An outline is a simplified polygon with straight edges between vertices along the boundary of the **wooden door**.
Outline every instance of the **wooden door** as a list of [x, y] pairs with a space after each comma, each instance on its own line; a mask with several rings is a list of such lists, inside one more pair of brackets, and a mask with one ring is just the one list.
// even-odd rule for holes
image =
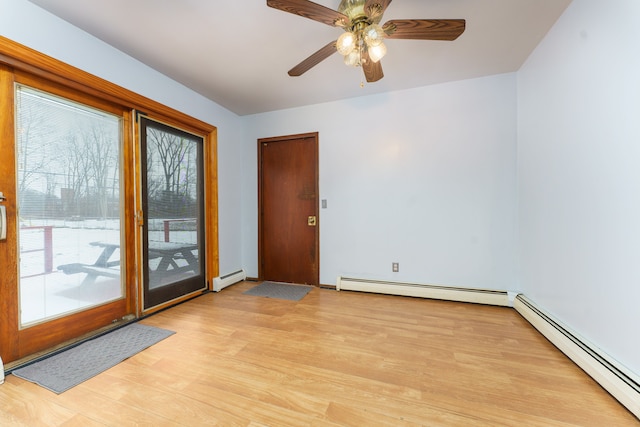
[[262, 139], [258, 140], [259, 176], [259, 274], [261, 279], [274, 281], [315, 285], [319, 285], [319, 238], [318, 205], [318, 133]]

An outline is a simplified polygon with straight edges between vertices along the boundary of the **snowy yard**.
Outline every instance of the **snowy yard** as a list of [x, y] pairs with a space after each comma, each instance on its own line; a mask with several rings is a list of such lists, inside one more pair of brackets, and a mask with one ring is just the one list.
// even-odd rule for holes
[[[113, 301], [123, 296], [123, 287], [119, 279], [100, 277], [93, 283], [81, 284], [87, 274], [81, 273], [67, 275], [57, 269], [58, 266], [71, 263], [94, 264], [103, 251], [102, 247], [91, 245], [91, 242], [101, 242], [120, 243], [119, 220], [86, 220], [80, 221], [44, 220], [38, 221], [21, 222], [20, 235], [20, 295], [21, 325], [25, 326], [97, 305]], [[185, 243], [195, 243], [195, 231], [172, 231], [170, 235], [171, 241]], [[46, 273], [45, 234], [45, 226], [51, 226], [51, 272]], [[164, 233], [160, 227], [153, 227], [161, 230], [149, 232], [149, 240], [164, 241]], [[117, 249], [109, 260], [120, 260], [120, 253]], [[119, 271], [119, 266], [113, 266], [114, 271]]]

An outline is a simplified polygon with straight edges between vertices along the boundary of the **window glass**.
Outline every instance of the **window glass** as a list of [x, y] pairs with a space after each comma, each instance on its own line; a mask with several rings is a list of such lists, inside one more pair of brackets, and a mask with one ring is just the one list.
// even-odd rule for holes
[[120, 153], [122, 130], [121, 118], [109, 113], [18, 84], [16, 88], [16, 128], [19, 231], [18, 236], [20, 259], [19, 266], [20, 322], [23, 327], [115, 300], [123, 297], [123, 288], [120, 276], [121, 207], [120, 194]]

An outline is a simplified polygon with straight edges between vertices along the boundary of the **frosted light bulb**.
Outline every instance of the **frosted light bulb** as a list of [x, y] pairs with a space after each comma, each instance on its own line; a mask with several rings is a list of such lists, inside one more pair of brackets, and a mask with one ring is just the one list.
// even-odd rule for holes
[[380, 26], [376, 24], [372, 24], [364, 29], [363, 33], [365, 41], [368, 47], [372, 47], [380, 45], [383, 41], [385, 37], [385, 34], [383, 30]]
[[387, 53], [387, 49], [383, 42], [379, 44], [379, 45], [371, 47], [368, 50], [369, 56], [371, 60], [375, 63], [379, 62], [386, 54]]
[[344, 57], [344, 60], [345, 64], [350, 66], [357, 67], [361, 65], [360, 56], [359, 50], [354, 50]]
[[336, 48], [339, 53], [344, 56], [349, 55], [354, 49], [356, 45], [356, 39], [353, 33], [349, 32], [344, 32], [338, 39], [336, 44]]

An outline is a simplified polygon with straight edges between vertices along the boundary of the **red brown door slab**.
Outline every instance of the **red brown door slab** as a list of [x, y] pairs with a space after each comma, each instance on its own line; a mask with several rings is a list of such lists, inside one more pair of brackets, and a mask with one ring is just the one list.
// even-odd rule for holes
[[259, 273], [260, 279], [292, 283], [304, 283], [317, 286], [319, 282], [318, 192], [318, 133], [263, 139], [258, 140], [259, 180]]

